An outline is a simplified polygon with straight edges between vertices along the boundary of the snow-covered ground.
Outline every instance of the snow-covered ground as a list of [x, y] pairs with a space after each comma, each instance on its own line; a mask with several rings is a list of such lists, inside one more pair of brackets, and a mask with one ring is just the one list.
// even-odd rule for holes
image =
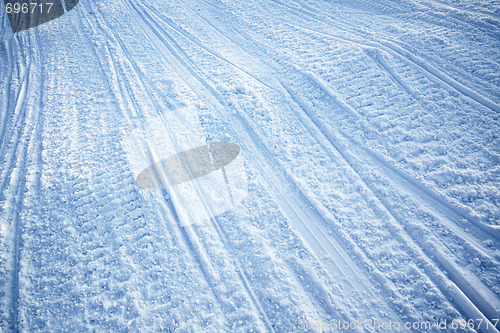
[[[334, 331], [499, 332], [500, 304], [500, 4], [494, 0], [115, 0], [82, 0], [71, 12], [44, 25], [13, 34], [2, 4], [0, 14], [0, 331], [42, 332], [250, 332]], [[154, 191], [137, 186], [136, 177], [149, 166], [176, 153], [217, 141], [238, 143], [241, 155], [226, 167], [227, 185], [220, 170], [183, 184]]]

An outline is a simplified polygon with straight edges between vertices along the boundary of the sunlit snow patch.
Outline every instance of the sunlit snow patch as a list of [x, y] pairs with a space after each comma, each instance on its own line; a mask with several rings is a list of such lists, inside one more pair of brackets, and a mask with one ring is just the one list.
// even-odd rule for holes
[[211, 218], [221, 214], [233, 208], [247, 196], [247, 180], [243, 158], [239, 145], [231, 142], [216, 141], [207, 143], [202, 139], [208, 136], [201, 128], [197, 118], [196, 108], [183, 108], [165, 114], [160, 118], [148, 121], [148, 125], [142, 130], [136, 130], [123, 142], [138, 186], [145, 191], [161, 195], [163, 199], [168, 196], [179, 222], [182, 226], [205, 223]]

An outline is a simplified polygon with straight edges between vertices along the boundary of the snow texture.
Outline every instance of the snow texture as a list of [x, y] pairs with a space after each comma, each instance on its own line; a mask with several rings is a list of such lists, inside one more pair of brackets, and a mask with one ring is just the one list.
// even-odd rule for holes
[[[493, 0], [191, 0], [80, 0], [73, 10], [40, 26], [13, 33], [3, 4], [0, 9], [0, 332], [290, 332], [313, 331], [366, 332], [497, 332], [500, 328], [500, 37], [500, 4]], [[139, 174], [154, 163], [210, 142], [232, 142], [242, 148], [237, 158], [224, 168], [228, 183], [220, 169], [194, 180], [156, 190], [143, 189], [135, 183]]]

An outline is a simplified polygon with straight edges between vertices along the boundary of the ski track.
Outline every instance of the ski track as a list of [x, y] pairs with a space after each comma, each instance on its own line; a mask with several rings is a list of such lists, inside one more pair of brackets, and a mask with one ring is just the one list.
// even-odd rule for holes
[[[293, 207], [306, 207], [311, 205], [312, 203], [303, 201], [308, 201], [303, 193], [301, 193], [297, 185], [293, 183], [293, 182], [288, 176], [284, 176], [290, 180], [288, 180], [293, 188], [294, 188], [294, 192], [299, 192], [301, 197], [302, 198], [297, 200], [295, 205], [291, 205], [286, 202], [280, 205], [287, 207], [288, 214], [293, 214], [291, 218], [292, 220], [296, 220], [300, 221], [309, 220], [314, 221], [318, 219], [323, 219], [317, 212], [312, 212], [306, 213], [307, 215], [304, 215], [304, 213], [299, 213], [295, 212], [291, 213], [291, 210], [294, 210]], [[262, 150], [266, 151], [266, 156], [271, 156], [271, 154], [261, 143], [257, 146]], [[245, 129], [249, 134], [253, 132], [249, 126], [248, 128], [246, 124]], [[326, 231], [319, 231], [316, 235], [322, 235]], [[307, 232], [311, 234], [307, 238], [315, 237], [313, 233]], [[252, 136], [255, 140], [259, 140], [254, 133]], [[329, 250], [330, 255], [334, 255], [334, 250]], [[323, 238], [321, 243], [325, 244], [326, 241]], [[272, 179], [274, 178], [269, 176], [265, 177]], [[279, 167], [275, 167], [275, 169], [282, 169]], [[316, 216], [316, 218], [311, 218], [310, 216]], [[310, 218], [305, 218], [308, 214]], [[299, 214], [298, 218], [294, 217]], [[335, 247], [339, 247], [338, 243]], [[325, 246], [330, 247], [329, 244]], [[221, 100], [220, 103], [224, 103]], [[281, 193], [277, 194], [281, 196]], [[325, 250], [318, 250], [321, 251]], [[333, 256], [336, 257], [338, 256]]]
[[[352, 151], [352, 148], [343, 147], [338, 143], [339, 139], [324, 130], [321, 130], [322, 127], [317, 120], [311, 119], [315, 126], [319, 128], [332, 145], [342, 156], [361, 179], [365, 185], [377, 198], [379, 202], [389, 214], [393, 220], [399, 222], [392, 227], [397, 231], [398, 225], [402, 226], [408, 236], [413, 239], [418, 248], [423, 250], [413, 256], [419, 258], [425, 257], [426, 262], [422, 266], [427, 268], [428, 274], [445, 294], [447, 293], [452, 297], [461, 298], [462, 292], [471, 299], [472, 302], [465, 300], [468, 304], [464, 310], [469, 318], [482, 314], [474, 308], [474, 304], [478, 304], [484, 313], [488, 314], [488, 319], [495, 318], [496, 313], [499, 308], [498, 304], [490, 304], [481, 300], [486, 299], [490, 299], [495, 300], [495, 296], [491, 294], [487, 288], [478, 281], [472, 280], [476, 283], [472, 283], [455, 270], [453, 264], [442, 255], [438, 249], [429, 248], [425, 245], [425, 241], [415, 236], [418, 233], [413, 233], [408, 230], [407, 222], [395, 212], [368, 182], [364, 178], [357, 165], [349, 155], [348, 150]], [[447, 291], [448, 285], [441, 282], [446, 280], [441, 276], [434, 278], [438, 273], [437, 269], [430, 265], [430, 258], [436, 258], [439, 264], [447, 273], [458, 288], [451, 292]], [[402, 243], [409, 243], [403, 238], [398, 240]], [[481, 289], [486, 291], [486, 295], [481, 295]], [[467, 313], [469, 308], [473, 309], [473, 313]], [[312, 110], [308, 110], [308, 116], [312, 115]], [[465, 301], [461, 299], [457, 304], [461, 304]], [[324, 87], [324, 82], [319, 84]], [[318, 82], [317, 77], [314, 81]]]
[[[495, 311], [494, 310], [492, 311], [491, 309], [495, 309], [486, 304], [487, 305], [482, 304], [487, 308], [491, 308], [487, 311], [490, 315], [494, 315]], [[468, 285], [468, 283], [467, 282], [463, 282], [464, 281], [459, 279], [461, 278], [457, 279], [460, 280], [457, 284], [464, 286]], [[468, 292], [473, 294], [477, 291], [473, 290], [471, 292], [470, 288], [465, 288], [468, 289], [469, 289]], [[446, 261], [444, 266], [448, 267], [452, 267]], [[478, 301], [478, 299], [477, 295], [473, 297], [476, 299], [474, 300]], [[387, 168], [388, 163], [383, 163], [386, 167]], [[422, 188], [419, 186], [416, 187], [420, 190]], [[432, 196], [431, 199], [435, 199], [435, 196]], [[439, 256], [441, 259], [442, 260], [443, 256]], [[459, 276], [460, 275], [454, 274], [455, 276]], [[380, 164], [380, 159], [378, 159], [378, 160]], [[439, 202], [443, 201], [441, 200], [437, 201]], [[399, 171], [398, 174], [400, 175]], [[404, 180], [408, 180], [408, 177], [407, 179]], [[392, 172], [394, 172], [393, 169]]]
[[[494, 307], [490, 307], [486, 302], [486, 306], [483, 302], [482, 306], [488, 309], [487, 313], [488, 312], [492, 317], [489, 318], [493, 318], [495, 312], [491, 310]], [[469, 302], [469, 304], [473, 309], [472, 308], [472, 313], [468, 313], [469, 317], [473, 317], [474, 315], [478, 315], [478, 311], [474, 309], [474, 306]], [[462, 286], [466, 285], [468, 283], [462, 283], [464, 282], [460, 281]], [[469, 289], [469, 293], [475, 294], [473, 289], [471, 293]], [[460, 296], [460, 292], [456, 292], [454, 293]], [[477, 301], [478, 299], [476, 296], [475, 300]], [[449, 267], [451, 266], [449, 265], [445, 265]], [[445, 286], [441, 286], [442, 289]], [[462, 299], [462, 303], [464, 302]]]
[[[6, 80], [2, 89], [0, 136], [0, 215], [10, 233], [0, 233], [0, 250], [8, 254], [0, 281], [2, 301], [0, 331], [67, 330], [48, 307], [63, 307], [63, 316], [75, 313], [69, 322], [76, 330], [115, 329], [148, 329], [172, 331], [175, 327], [276, 332], [297, 329], [298, 314], [326, 322], [333, 317], [349, 322], [367, 318], [397, 322], [433, 317], [449, 304], [448, 316], [482, 321], [491, 325], [478, 331], [499, 332], [493, 324], [500, 311], [498, 276], [500, 228], [484, 223], [469, 210], [453, 202], [442, 192], [435, 190], [420, 176], [398, 166], [386, 153], [360, 139], [359, 129], [383, 146], [384, 137], [372, 127], [371, 100], [359, 101], [365, 92], [343, 94], [323, 75], [300, 62], [292, 65], [289, 58], [275, 59], [288, 45], [269, 50], [269, 24], [314, 40], [347, 43], [357, 48], [369, 64], [356, 75], [382, 77], [399, 90], [393, 96], [407, 96], [408, 104], [428, 111], [438, 104], [418, 90], [431, 82], [435, 88], [465, 102], [486, 119], [499, 119], [498, 89], [488, 87], [492, 72], [470, 73], [477, 63], [445, 45], [422, 48], [362, 25], [356, 27], [343, 20], [352, 10], [331, 14], [324, 8], [350, 8], [369, 11], [403, 21], [415, 11], [408, 28], [416, 21], [432, 25], [436, 36], [465, 25], [498, 41], [500, 35], [490, 28], [500, 17], [479, 7], [463, 7], [436, 0], [396, 4], [366, 0], [328, 4], [324, 2], [264, 0], [250, 4], [203, 1], [189, 3], [179, 0], [167, 5], [172, 11], [160, 11], [161, 3], [124, 0], [110, 6], [122, 6], [143, 36], [145, 45], [162, 58], [154, 60], [166, 67], [153, 72], [120, 30], [103, 5], [82, 3], [71, 13], [75, 41], [63, 46], [69, 50], [80, 40], [88, 43], [87, 57], [99, 63], [92, 67], [98, 74], [84, 86], [77, 79], [89, 74], [75, 65], [75, 78], [68, 79], [66, 89], [73, 84], [82, 90], [103, 89], [92, 97], [98, 110], [73, 109], [57, 114], [72, 102], [88, 108], [72, 94], [60, 105], [53, 101], [62, 96], [64, 78], [49, 77], [45, 62], [54, 57], [41, 42], [48, 40], [47, 30], [37, 28], [15, 36], [2, 29], [0, 51], [7, 55], [0, 65]], [[148, 132], [147, 119], [161, 118], [168, 141], [179, 151], [173, 128], [161, 117], [164, 110], [174, 110], [192, 95], [206, 107], [205, 112], [224, 121], [220, 128], [229, 127], [244, 151], [253, 154], [247, 163], [271, 207], [275, 207], [287, 225], [273, 229], [285, 233], [289, 226], [293, 237], [308, 254], [316, 271], [310, 271], [290, 254], [265, 254], [273, 263], [273, 273], [289, 276], [282, 290], [294, 286], [304, 304], [292, 311], [274, 305], [251, 270], [239, 237], [232, 232], [242, 226], [226, 224], [232, 213], [209, 219], [206, 226], [184, 226], [174, 194], [168, 189], [151, 193], [139, 192], [119, 141], [123, 133], [137, 129]], [[282, 156], [265, 126], [276, 126], [264, 117], [281, 109], [283, 117], [292, 117], [293, 123], [282, 122], [284, 134], [312, 144], [303, 151], [325, 157], [316, 168], [343, 169], [353, 191], [343, 202], [367, 205], [358, 217], [373, 218], [366, 229], [379, 226], [359, 243], [359, 227], [327, 200], [328, 191], [315, 191], [301, 171], [294, 171], [298, 164]], [[441, 305], [423, 315], [418, 294], [410, 298], [396, 275], [403, 272], [401, 258], [415, 271], [412, 276], [428, 279], [442, 296], [433, 296]], [[182, 88], [164, 94], [157, 89], [157, 79], [145, 73], [166, 71]], [[385, 236], [394, 249], [395, 261], [386, 264], [369, 248]], [[171, 281], [182, 288], [178, 295], [201, 296], [199, 302], [176, 305], [173, 286], [158, 294], [157, 287]], [[153, 164], [158, 158], [144, 139], [143, 159]], [[229, 88], [233, 82], [257, 89], [253, 93], [233, 91]], [[260, 241], [270, 253], [282, 247], [266, 237]], [[330, 122], [328, 111], [338, 112], [331, 119], [352, 120], [355, 125], [339, 125]], [[237, 209], [244, 216], [264, 216], [245, 206]], [[186, 308], [201, 318], [186, 324]], [[485, 267], [471, 268], [463, 260], [476, 259]], [[267, 99], [268, 103], [246, 102], [247, 95]], [[47, 274], [60, 274], [61, 286], [47, 279]], [[407, 81], [415, 73], [422, 77], [413, 88]], [[134, 278], [121, 278], [121, 264], [125, 275], [135, 266]], [[234, 11], [242, 18], [223, 17], [225, 11]], [[68, 294], [68, 298], [49, 298], [58, 291]], [[162, 304], [167, 308], [171, 322], [162, 317]], [[185, 285], [178, 278], [184, 274], [192, 274]], [[262, 114], [247, 108], [261, 104]], [[63, 235], [71, 234], [77, 241], [68, 243]], [[9, 26], [4, 13], [0, 25]], [[47, 298], [42, 290], [54, 287]], [[247, 31], [234, 24], [247, 23]], [[281, 281], [271, 275], [267, 281]], [[488, 67], [488, 58], [479, 64]], [[164, 261], [161, 267], [150, 264]], [[78, 270], [68, 272], [66, 265]], [[138, 283], [142, 276], [149, 282]]]
[[[206, 281], [209, 285], [211, 289], [219, 304], [224, 308], [224, 303], [221, 298], [214, 283], [215, 279], [210, 272], [209, 274], [210, 269], [208, 268], [209, 264], [206, 258], [206, 256], [202, 251], [200, 244], [197, 244], [195, 237], [192, 230], [187, 230], [186, 228], [182, 228], [175, 208], [173, 205], [171, 200], [167, 199], [166, 204], [168, 208], [173, 214], [173, 219], [177, 222], [186, 246], [189, 248], [192, 253], [193, 257], [197, 262], [200, 266], [200, 268]], [[130, 92], [130, 87], [126, 84], [126, 90], [129, 94], [129, 98], [132, 96]], [[266, 322], [269, 331], [271, 328], [267, 319]], [[255, 305], [256, 303], [255, 296], [251, 298]], [[256, 305], [257, 308], [260, 309], [260, 305]], [[247, 291], [252, 295], [248, 288], [247, 287]], [[249, 286], [244, 281], [245, 286]], [[125, 53], [126, 55], [126, 50], [122, 49]], [[152, 98], [150, 93], [147, 94]], [[150, 161], [153, 163], [155, 161]]]
[[[224, 304], [214, 284], [215, 278], [209, 273], [209, 269], [207, 268], [209, 265], [207, 261], [202, 258], [206, 258], [206, 254], [202, 252], [201, 246], [198, 243], [195, 248], [194, 244], [196, 241], [192, 230], [186, 233], [186, 229], [179, 227], [182, 231], [182, 235], [185, 240], [186, 245], [190, 248], [193, 254], [193, 258], [198, 258], [197, 260], [208, 284], [209, 284], [215, 296], [220, 304]], [[241, 280], [251, 298], [254, 305], [264, 320], [268, 331], [273, 331], [272, 327], [266, 315], [262, 310], [262, 308], [255, 296], [255, 294], [249, 285], [248, 280], [241, 272], [238, 264], [235, 261], [234, 264], [237, 268]], [[173, 219], [178, 221], [179, 219], [175, 212], [175, 208], [170, 200], [166, 199], [165, 203], [174, 214]], [[126, 84], [127, 80], [119, 80], [120, 83], [125, 82], [126, 89], [119, 89], [119, 91], [126, 91], [129, 98], [133, 99], [130, 86]], [[118, 41], [119, 45], [126, 56], [129, 62], [133, 64], [133, 62], [130, 58], [121, 41]], [[153, 100], [152, 94], [148, 90], [148, 95], [151, 100]], [[136, 110], [138, 109], [136, 103], [134, 103]], [[146, 87], [142, 81], [143, 88], [147, 88]], [[112, 30], [108, 29], [110, 33], [113, 34]], [[221, 236], [220, 230], [218, 230], [219, 236]], [[137, 67], [133, 65], [136, 70], [137, 75]], [[129, 115], [126, 119], [130, 119]], [[116, 36], [114, 36], [116, 41]], [[139, 79], [140, 75], [138, 75]]]
[[461, 12], [465, 12], [474, 14], [478, 14], [485, 15], [491, 18], [498, 20], [500, 19], [500, 15], [497, 15], [493, 13], [480, 10], [468, 9], [455, 6], [452, 4], [443, 1], [431, 0], [425, 0], [425, 2], [426, 2], [440, 6], [447, 8], [451, 8], [457, 11]]
[[[214, 284], [214, 278], [209, 267], [209, 264], [205, 258], [205, 256], [200, 248], [200, 246], [194, 238], [191, 231], [178, 227], [177, 239], [182, 241], [184, 247], [188, 249], [191, 253], [191, 257], [195, 260], [207, 284], [211, 290], [215, 298], [221, 307], [224, 308], [225, 304], [220, 294], [217, 290]], [[165, 205], [166, 211], [171, 212], [164, 217], [164, 221], [175, 221], [179, 224], [179, 219], [175, 209], [170, 200], [166, 200]], [[126, 86], [125, 90], [121, 88], [117, 89], [119, 94], [123, 94], [126, 91], [130, 91], [129, 87], [123, 79], [118, 81]], [[111, 58], [110, 67], [114, 73], [117, 73], [116, 66]], [[126, 118], [130, 123], [130, 115], [126, 113]], [[123, 95], [117, 99], [121, 101], [123, 100]], [[111, 52], [109, 52], [109, 46], [108, 48], [108, 56], [110, 57]], [[131, 98], [131, 94], [126, 97]], [[151, 98], [149, 91], [148, 93], [149, 97]], [[123, 111], [127, 112], [127, 108]]]
[[[22, 203], [23, 183], [19, 178], [18, 173], [15, 173], [13, 165], [19, 141], [19, 136], [24, 137], [18, 132], [13, 135], [15, 144], [10, 150], [11, 154], [8, 162], [8, 166], [4, 171], [9, 176], [11, 184], [15, 184], [15, 180], [18, 180], [20, 183], [17, 188], [12, 189], [9, 194], [6, 194], [6, 200], [10, 201], [12, 205], [10, 209], [6, 212], [6, 219], [13, 230], [12, 243], [12, 269], [10, 287], [10, 317], [9, 327], [13, 330], [17, 329], [17, 322], [19, 295], [19, 266], [21, 246], [21, 240], [20, 221], [19, 216]], [[21, 129], [21, 122], [25, 119], [21, 116], [24, 115], [24, 110], [26, 99], [26, 92], [29, 85], [28, 81], [29, 73], [29, 69], [26, 69], [18, 95], [15, 102], [14, 115], [11, 117], [15, 119], [15, 124]], [[6, 176], [5, 181], [2, 185], [2, 193], [5, 193], [6, 181]], [[2, 144], [3, 151], [2, 156], [5, 156], [5, 149]]]
[[[29, 40], [30, 50], [27, 62], [23, 67], [23, 79], [12, 110], [13, 115], [5, 115], [14, 121], [10, 123], [4, 122], [4, 137], [12, 137], [12, 145], [6, 148], [7, 141], [2, 142], [2, 158], [7, 160], [3, 172], [5, 176], [1, 185], [1, 191], [7, 203], [6, 220], [13, 230], [12, 239], [12, 270], [10, 280], [10, 292], [6, 292], [6, 296], [10, 294], [10, 321], [7, 327], [16, 332], [19, 328], [20, 276], [22, 267], [21, 260], [23, 244], [22, 235], [22, 212], [27, 189], [28, 179], [23, 177], [28, 171], [27, 166], [30, 161], [28, 154], [38, 143], [31, 139], [39, 136], [38, 132], [40, 128], [38, 124], [41, 111], [40, 88], [41, 90], [40, 78], [35, 77], [35, 68], [40, 67], [32, 63], [40, 63], [37, 37], [34, 33]], [[15, 133], [5, 134], [10, 130]], [[7, 107], [6, 112], [11, 111]], [[25, 42], [23, 39], [20, 43]]]
[[[486, 231], [491, 232], [495, 235], [497, 234], [497, 230], [492, 229], [487, 226], [481, 225], [478, 221], [474, 221], [474, 223], [479, 225], [482, 228], [486, 228]], [[436, 198], [436, 194], [431, 194], [428, 190], [424, 190], [424, 192], [427, 192], [428, 196], [429, 197], [433, 199], [434, 202]], [[335, 38], [336, 38], [342, 39], [344, 38], [340, 37], [327, 34], [324, 35], [326, 35]], [[450, 206], [446, 204], [444, 204], [448, 206], [447, 209], [448, 210], [454, 211], [455, 209], [450, 207]], [[404, 89], [408, 91], [410, 95], [414, 95], [407, 87]], [[362, 43], [362, 45], [367, 46], [373, 47], [373, 45], [369, 44]], [[348, 42], [359, 43], [349, 39], [345, 39], [343, 40], [350, 41]], [[439, 199], [438, 202], [443, 203], [444, 203], [444, 199]], [[460, 212], [462, 213], [455, 214], [458, 215], [468, 215], [465, 213]], [[315, 30], [314, 31], [314, 32], [319, 34], [323, 34], [323, 32], [319, 32]], [[422, 190], [424, 188], [420, 185], [416, 185]], [[472, 220], [476, 220], [474, 218], [470, 217], [468, 217], [468, 219]], [[412, 180], [411, 183], [415, 185], [416, 181]], [[310, 30], [309, 28], [305, 28], [301, 26], [300, 27], [300, 28]], [[359, 116], [356, 111], [354, 111], [350, 108], [353, 112]], [[384, 162], [388, 167], [389, 165], [390, 164]], [[407, 175], [406, 177], [408, 181], [409, 180]], [[292, 23], [286, 22], [290, 25]], [[396, 173], [400, 173], [399, 171]]]
[[[400, 40], [396, 42], [395, 41], [382, 36], [372, 29], [365, 27], [356, 27], [347, 24], [338, 18], [332, 17], [327, 14], [320, 15], [321, 10], [302, 4], [302, 6], [273, 0], [274, 3], [292, 10], [296, 13], [304, 17], [314, 20], [315, 24], [320, 23], [329, 27], [339, 29], [351, 37], [346, 37], [338, 35], [332, 36], [333, 37], [356, 43], [361, 43], [368, 46], [379, 48], [389, 49], [412, 62], [416, 65], [421, 67], [431, 75], [435, 76], [445, 84], [484, 105], [498, 111], [498, 106], [490, 100], [484, 97], [479, 95], [471, 89], [462, 85], [462, 84], [438, 70], [428, 62], [421, 59], [415, 55], [416, 52], [414, 47]], [[426, 54], [424, 50], [418, 50], [427, 59], [433, 58]], [[375, 2], [369, 2], [373, 7], [377, 7]], [[463, 70], [455, 67], [463, 76]], [[485, 80], [485, 85], [489, 83]], [[409, 17], [406, 14], [404, 18]], [[441, 58], [443, 53], [440, 54]]]
[[[449, 219], [454, 221], [457, 223], [467, 215], [466, 213], [457, 211], [455, 208], [446, 203], [445, 199], [436, 197], [437, 195], [424, 188], [424, 186], [418, 183], [418, 181], [405, 174], [401, 171], [391, 166], [389, 163], [379, 156], [363, 147], [359, 147], [364, 150], [364, 153], [374, 160], [380, 165], [392, 176], [395, 174], [403, 180], [403, 183], [410, 183], [406, 186], [410, 188], [414, 195], [422, 197], [427, 200], [426, 204], [431, 204], [436, 203], [436, 211], [442, 211], [447, 212]], [[329, 89], [324, 81], [319, 82], [318, 78], [312, 78], [333, 100], [339, 100], [339, 95], [333, 92]], [[472, 217], [467, 218], [485, 229], [490, 234], [482, 234], [482, 237], [489, 237], [492, 233], [495, 238], [497, 233], [496, 229], [491, 229], [481, 224]], [[361, 116], [344, 102], [343, 107], [348, 111], [354, 114], [359, 118]], [[471, 242], [475, 241], [470, 238], [466, 239]], [[359, 145], [350, 139], [353, 144]], [[457, 228], [456, 232], [460, 232]], [[402, 82], [399, 79], [398, 82]], [[416, 94], [412, 93], [410, 94], [414, 95]]]
[[[302, 211], [296, 212], [294, 207], [307, 207], [311, 206], [311, 203], [306, 201], [307, 200], [304, 194], [300, 193], [300, 199], [295, 199], [294, 204], [290, 204], [288, 199], [281, 199], [281, 205], [286, 207], [284, 209], [285, 213], [290, 219], [302, 224], [305, 221], [313, 221], [324, 219], [315, 210], [303, 212]], [[316, 243], [320, 243], [320, 249], [316, 251], [321, 251], [320, 257], [323, 257], [325, 252], [335, 258], [340, 257], [334, 253], [339, 250], [333, 250], [330, 241], [326, 240], [323, 232], [319, 228], [319, 233], [315, 234], [308, 229], [306, 239], [321, 237], [321, 241], [317, 240], [318, 239], [312, 241]], [[225, 104], [218, 95], [213, 87], [209, 84], [203, 82], [204, 80], [199, 77], [189, 65], [185, 65], [188, 67], [187, 71], [180, 69], [182, 65], [177, 65], [178, 70], [188, 77], [192, 75], [196, 80], [204, 84], [206, 90], [208, 90], [207, 94], [210, 94], [214, 96], [216, 100], [214, 103], [221, 105]], [[251, 145], [257, 145], [257, 148], [251, 150], [261, 150], [265, 151], [265, 156], [272, 156], [270, 152], [260, 143], [254, 143], [260, 141], [245, 120], [241, 120], [244, 127], [244, 129], [247, 133], [252, 133], [248, 141], [252, 142]], [[297, 191], [300, 191], [297, 185], [293, 183], [289, 176], [285, 176], [290, 185]], [[275, 196], [282, 196], [281, 192], [277, 189], [275, 184], [270, 184], [275, 192]], [[269, 170], [265, 177], [268, 179], [274, 179], [275, 175], [269, 175]], [[167, 51], [160, 52], [165, 56], [171, 52], [176, 52], [171, 50]], [[176, 60], [169, 57], [169, 62], [173, 64]], [[279, 170], [282, 168], [276, 166], [272, 169]], [[153, 41], [156, 46], [162, 48], [158, 43]], [[354, 266], [352, 263], [350, 265], [346, 263], [345, 267]], [[333, 248], [341, 248], [337, 243]], [[330, 271], [335, 271], [339, 267], [335, 267]], [[161, 42], [161, 37], [157, 35], [157, 37]], [[330, 250], [324, 250], [325, 246]], [[262, 161], [265, 159], [261, 158], [259, 159]]]
[[[425, 204], [433, 207], [435, 211], [445, 215], [446, 219], [455, 223], [460, 224], [464, 227], [469, 227], [473, 226], [476, 233], [481, 239], [486, 239], [493, 238], [497, 240], [500, 239], [498, 229], [483, 224], [475, 218], [459, 210], [448, 203], [446, 199], [439, 196], [428, 189], [417, 180], [406, 174], [402, 171], [393, 166], [387, 161], [372, 151], [361, 145], [354, 140], [343, 133], [342, 136], [348, 139], [351, 143], [357, 147], [359, 153], [372, 160], [374, 164], [379, 166], [393, 180], [398, 179], [400, 184], [404, 184], [404, 189], [412, 194], [414, 198], [420, 198]], [[325, 81], [315, 76], [311, 76], [311, 80], [317, 84], [332, 100], [336, 101], [347, 111], [361, 118], [361, 116], [357, 113], [344, 101], [342, 101], [338, 93], [334, 92]], [[475, 243], [475, 240], [463, 234], [463, 232], [452, 224], [448, 223], [448, 227], [458, 234], [465, 238], [469, 242]], [[469, 224], [463, 224], [464, 218]], [[483, 246], [477, 244], [478, 248]]]
[[[344, 24], [336, 24], [335, 27], [355, 36], [355, 38], [342, 37], [338, 35], [333, 35], [302, 26], [295, 23], [285, 22], [291, 25], [302, 29], [333, 38], [347, 41], [367, 47], [373, 47], [401, 57], [413, 65], [418, 67], [423, 70], [430, 79], [439, 83], [446, 90], [454, 90], [464, 95], [478, 103], [495, 112], [500, 112], [500, 105], [485, 97], [454, 79], [436, 68], [424, 60], [393, 42], [382, 38], [377, 40], [370, 38], [366, 31], [359, 31], [360, 29], [347, 28]], [[303, 9], [298, 9], [293, 6], [287, 5], [286, 6], [312, 18], [317, 19], [315, 15]], [[332, 25], [332, 22], [321, 22], [327, 25]], [[274, 1], [281, 4], [280, 1]], [[360, 36], [362, 39], [358, 40]]]
[[[403, 181], [410, 181], [411, 186], [413, 186], [414, 193], [415, 192], [422, 192], [422, 186], [416, 184], [416, 182], [407, 177], [403, 177], [401, 173], [397, 171], [393, 168], [389, 166], [387, 162], [385, 162], [381, 159], [370, 153], [374, 159], [376, 159], [377, 164], [382, 164], [386, 170], [392, 173], [397, 173], [399, 177], [404, 178]], [[423, 192], [428, 196], [429, 202], [436, 202], [441, 205], [444, 201], [442, 199], [436, 200], [436, 195], [429, 195], [429, 192], [424, 190]], [[486, 303], [485, 308], [488, 308], [486, 312], [494, 316], [499, 306], [494, 307], [487, 304]], [[448, 208], [450, 207], [444, 204], [445, 211], [452, 212], [452, 214], [456, 216], [463, 217], [463, 214], [456, 214], [455, 210]], [[457, 285], [467, 286], [471, 284], [466, 281], [458, 281]], [[481, 296], [474, 295], [473, 298], [475, 298], [476, 302], [480, 303]], [[476, 292], [475, 290], [471, 290], [468, 287], [464, 287], [465, 290], [472, 294]], [[319, 83], [322, 88], [328, 92], [329, 88], [326, 88], [324, 83]], [[495, 237], [496, 237], [497, 230], [487, 229], [487, 231], [494, 233]], [[448, 268], [452, 266], [445, 260], [444, 266]], [[329, 93], [333, 99], [337, 99], [338, 96], [334, 95], [336, 94]], [[458, 274], [452, 274], [460, 280], [461, 276]], [[436, 256], [442, 260], [443, 260], [443, 255]], [[317, 82], [318, 84], [318, 80], [314, 80]], [[421, 193], [419, 193], [421, 197]], [[440, 209], [441, 211], [444, 209]], [[491, 297], [488, 298], [492, 299]]]
[[[266, 317], [264, 312], [262, 311], [261, 306], [256, 299], [252, 290], [248, 285], [247, 278], [243, 275], [245, 274], [240, 274], [240, 277], [242, 280], [252, 298], [254, 303], [261, 313], [262, 317], [265, 318], [265, 322], [266, 320], [268, 330], [272, 331], [272, 328], [270, 324], [269, 323], [269, 319], [266, 318]], [[241, 269], [239, 269], [237, 270], [241, 272]], [[225, 235], [222, 235], [222, 237], [225, 237]], [[217, 227], [216, 223], [215, 226], [216, 227]], [[226, 242], [227, 244], [227, 239]]]

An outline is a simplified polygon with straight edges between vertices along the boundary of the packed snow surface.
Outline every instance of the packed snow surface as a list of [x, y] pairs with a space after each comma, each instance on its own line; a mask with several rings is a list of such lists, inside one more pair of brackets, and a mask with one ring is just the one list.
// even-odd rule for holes
[[[74, 9], [51, 22], [13, 34], [3, 4], [0, 10], [0, 332], [287, 332], [314, 331], [369, 332], [498, 332], [500, 312], [500, 10], [498, 1], [486, 0], [81, 0]], [[238, 157], [220, 169], [213, 150], [203, 157], [214, 172], [171, 186], [159, 161], [169, 161], [196, 147], [214, 147], [213, 142], [229, 142], [240, 146]], [[135, 180], [145, 169], [164, 183], [157, 189], [141, 188]]]

